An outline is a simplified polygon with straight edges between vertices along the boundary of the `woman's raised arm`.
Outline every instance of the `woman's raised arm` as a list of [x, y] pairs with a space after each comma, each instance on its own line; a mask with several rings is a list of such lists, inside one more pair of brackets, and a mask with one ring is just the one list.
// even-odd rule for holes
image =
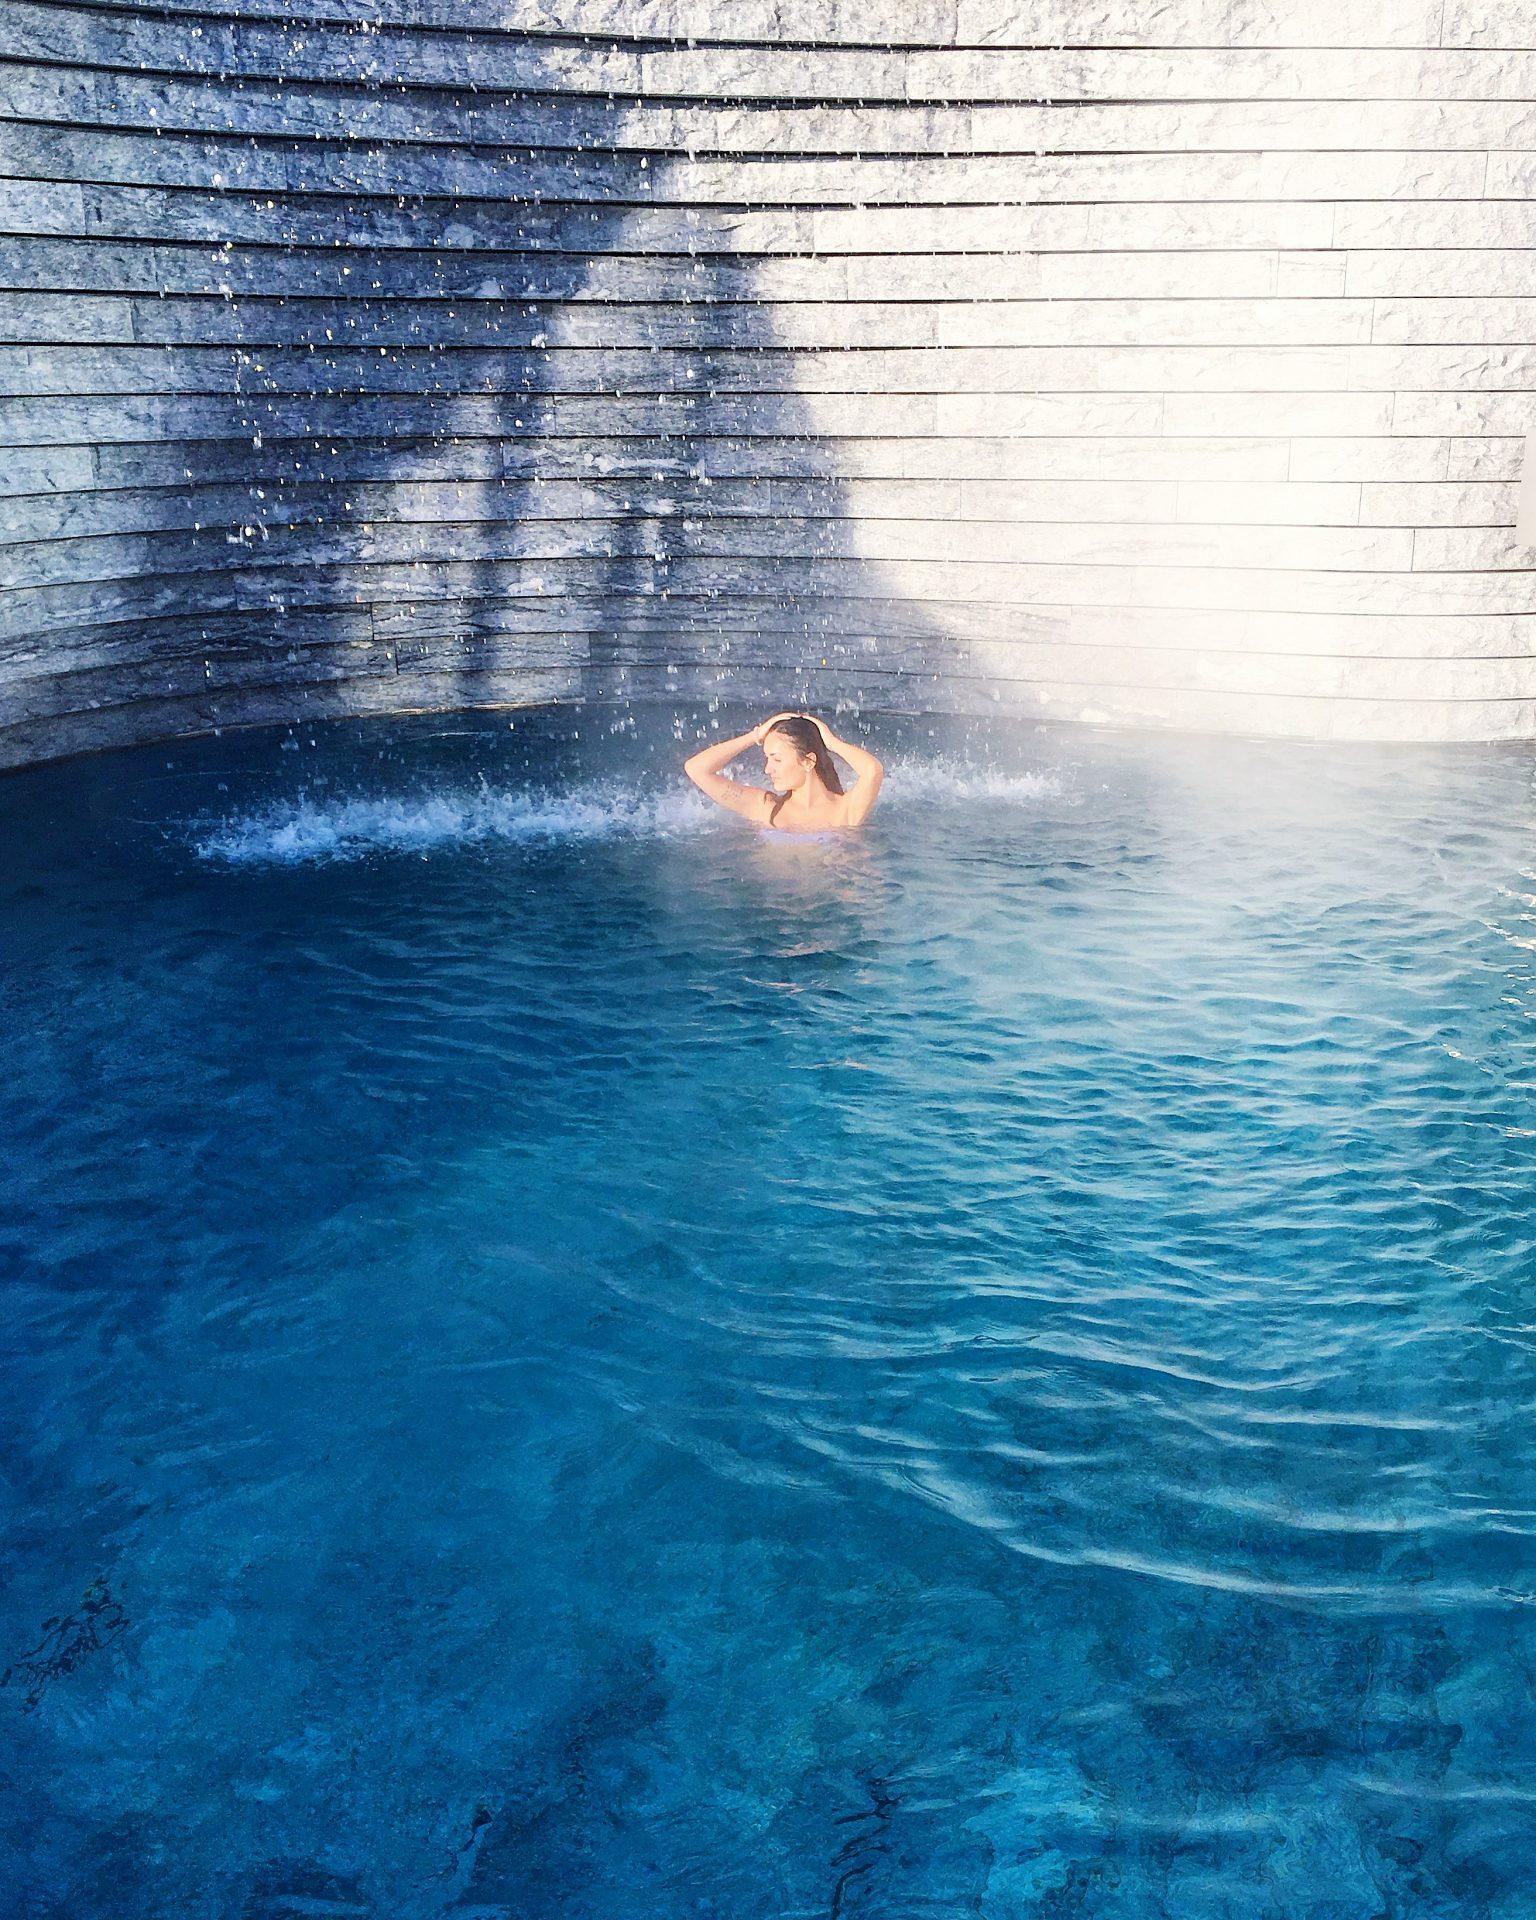
[[883, 763], [874, 754], [861, 746], [841, 739], [822, 721], [812, 716], [806, 716], [813, 719], [828, 750], [842, 759], [853, 768], [858, 777], [856, 786], [847, 798], [847, 824], [860, 824], [868, 815], [880, 790], [884, 773]]
[[759, 744], [766, 726], [760, 727], [701, 749], [684, 762], [684, 772], [691, 781], [712, 799], [734, 812], [749, 816], [760, 815], [768, 797], [766, 789], [748, 786], [724, 776], [721, 770], [750, 745]]

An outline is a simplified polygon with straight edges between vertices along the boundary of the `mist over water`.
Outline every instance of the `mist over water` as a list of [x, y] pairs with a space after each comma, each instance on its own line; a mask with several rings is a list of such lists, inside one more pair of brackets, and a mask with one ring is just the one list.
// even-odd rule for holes
[[1377, 747], [1124, 735], [866, 715], [890, 780], [859, 834], [766, 835], [688, 789], [684, 755], [755, 716], [656, 707], [353, 723], [151, 748], [0, 781], [0, 898], [6, 933], [0, 1253], [10, 1277], [0, 1715], [14, 1757], [7, 1833], [21, 1910], [43, 1915], [299, 1916], [1070, 1915], [1102, 1920], [1280, 1915], [1523, 1916], [1536, 1749], [1526, 1712], [1536, 1524], [1532, 1009], [1536, 1007], [1536, 808], [1527, 748]]

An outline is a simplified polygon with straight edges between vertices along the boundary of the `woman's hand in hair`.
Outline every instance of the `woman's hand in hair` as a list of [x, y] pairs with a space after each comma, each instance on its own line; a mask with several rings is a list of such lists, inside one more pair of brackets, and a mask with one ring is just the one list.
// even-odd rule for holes
[[787, 718], [805, 717], [787, 710], [774, 715], [762, 723], [754, 730], [753, 737], [756, 743], [760, 745], [768, 732], [780, 721]]
[[882, 761], [865, 747], [841, 738], [825, 723], [813, 716], [807, 716], [815, 725], [828, 753], [834, 754], [853, 768], [858, 780], [847, 802], [847, 824], [860, 824], [867, 816], [883, 783], [884, 771]]

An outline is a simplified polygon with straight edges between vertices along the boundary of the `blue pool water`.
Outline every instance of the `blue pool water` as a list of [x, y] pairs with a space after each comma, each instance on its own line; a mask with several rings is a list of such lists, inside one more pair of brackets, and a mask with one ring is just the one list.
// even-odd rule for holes
[[1536, 1314], [1536, 802], [1529, 749], [1329, 746], [869, 719], [889, 787], [863, 834], [799, 842], [711, 809], [679, 776], [704, 712], [601, 708], [255, 732], [71, 763], [0, 780], [6, 1566], [0, 1593], [3, 1911], [38, 1919], [697, 1920], [948, 1920], [1527, 1920], [1533, 1909]]

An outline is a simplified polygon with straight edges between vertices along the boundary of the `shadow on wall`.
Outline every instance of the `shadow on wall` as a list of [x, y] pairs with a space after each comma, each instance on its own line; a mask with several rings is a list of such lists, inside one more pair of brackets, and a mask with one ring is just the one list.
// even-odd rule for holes
[[[149, 138], [75, 127], [49, 144], [87, 181], [116, 164], [91, 231], [125, 233], [66, 255], [132, 296], [131, 342], [118, 350], [138, 397], [74, 403], [102, 425], [91, 494], [72, 527], [25, 550], [12, 663], [0, 756], [11, 761], [248, 721], [588, 695], [727, 696], [806, 704], [889, 680], [932, 656], [934, 641], [913, 609], [883, 605], [878, 579], [856, 556], [845, 486], [775, 334], [773, 306], [753, 298], [753, 263], [731, 252], [731, 211], [688, 204], [691, 165], [640, 151], [646, 104], [570, 94], [548, 41], [470, 35], [513, 98], [432, 85], [445, 56], [426, 35], [396, 34], [383, 45], [396, 85], [322, 83], [288, 64], [314, 37], [251, 23], [214, 37], [186, 16], [144, 28], [174, 43], [143, 56], [202, 77], [197, 84], [132, 77], [161, 132]], [[277, 84], [242, 81], [240, 60], [281, 64]], [[351, 39], [359, 60], [381, 58], [378, 34]]]

